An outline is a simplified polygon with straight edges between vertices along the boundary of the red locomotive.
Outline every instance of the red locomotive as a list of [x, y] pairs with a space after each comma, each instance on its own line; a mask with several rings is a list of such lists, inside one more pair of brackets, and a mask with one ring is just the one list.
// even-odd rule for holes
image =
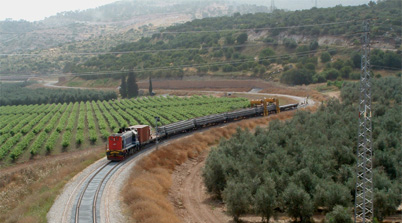
[[147, 125], [137, 125], [124, 128], [120, 129], [119, 132], [111, 135], [108, 140], [108, 147], [106, 153], [108, 160], [118, 161], [123, 160], [128, 156], [139, 150], [141, 146], [149, 143], [154, 140], [151, 134], [151, 128]]

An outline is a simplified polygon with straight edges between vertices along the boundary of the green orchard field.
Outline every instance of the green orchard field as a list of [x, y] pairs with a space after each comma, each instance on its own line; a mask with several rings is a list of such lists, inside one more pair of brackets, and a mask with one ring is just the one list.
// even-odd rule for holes
[[95, 146], [104, 145], [108, 136], [120, 128], [132, 125], [142, 124], [155, 126], [155, 116], [160, 116], [161, 122], [157, 125], [163, 125], [179, 121], [212, 114], [221, 113], [240, 108], [248, 107], [249, 101], [244, 98], [220, 98], [204, 96], [195, 96], [184, 98], [167, 96], [169, 97], [152, 97], [136, 99], [127, 99], [106, 101], [76, 102], [75, 103], [9, 106], [0, 106], [0, 161], [3, 166], [14, 162], [30, 159], [38, 155], [45, 155], [52, 154]]

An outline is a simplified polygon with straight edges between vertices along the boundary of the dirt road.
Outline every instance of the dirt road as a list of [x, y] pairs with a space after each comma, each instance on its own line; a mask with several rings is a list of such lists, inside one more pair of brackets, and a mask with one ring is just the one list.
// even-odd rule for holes
[[[180, 166], [178, 166], [172, 176], [173, 183], [169, 193], [169, 198], [174, 205], [176, 214], [183, 223], [229, 223], [233, 222], [231, 217], [226, 214], [226, 210], [224, 204], [211, 197], [207, 192], [202, 179], [202, 169], [205, 164], [205, 160], [209, 152], [205, 152], [196, 158], [188, 161]], [[243, 222], [256, 223], [261, 221], [261, 217], [251, 216], [242, 217]]]
[[169, 196], [175, 207], [176, 214], [181, 218], [182, 222], [187, 223], [219, 223], [226, 222], [231, 219], [224, 214], [223, 204], [215, 202], [207, 193], [201, 177], [202, 171], [205, 161], [205, 159], [208, 153], [204, 153], [197, 158], [188, 161], [180, 166], [178, 166], [173, 175], [173, 184], [170, 191]]

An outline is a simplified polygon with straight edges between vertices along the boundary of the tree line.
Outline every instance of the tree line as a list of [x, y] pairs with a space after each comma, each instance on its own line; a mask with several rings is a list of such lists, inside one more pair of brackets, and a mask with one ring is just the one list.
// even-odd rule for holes
[[86, 101], [99, 100], [108, 100], [117, 99], [117, 94], [112, 91], [82, 90], [83, 89], [65, 89], [31, 88], [27, 87], [35, 82], [8, 83], [0, 82], [0, 106], [11, 105], [21, 105], [40, 104], [63, 103]]
[[[352, 208], [354, 204], [357, 137], [358, 122], [357, 117], [359, 92], [357, 83], [345, 83], [342, 87], [342, 102], [333, 99], [320, 106], [317, 112], [313, 113], [302, 111], [297, 112], [293, 119], [285, 122], [275, 121], [271, 122], [268, 128], [259, 128], [253, 133], [247, 130], [239, 130], [230, 140], [222, 140], [218, 146], [212, 149], [207, 159], [203, 172], [204, 181], [208, 191], [224, 201], [227, 207], [228, 213], [232, 215], [235, 221], [239, 220], [241, 215], [253, 213], [260, 215], [267, 222], [281, 212], [300, 222], [309, 222], [315, 212], [320, 211], [326, 213], [326, 222], [352, 222]], [[400, 78], [390, 77], [373, 80], [373, 154], [374, 204], [374, 217], [379, 221], [396, 212], [397, 207], [401, 204], [402, 184], [402, 147], [400, 139], [401, 133], [402, 87]]]
[[[349, 53], [349, 59], [345, 60], [340, 59], [332, 60], [332, 59], [337, 52], [335, 49], [330, 49], [321, 53], [319, 58], [314, 55], [308, 55], [300, 57], [295, 61], [297, 66], [289, 69], [289, 66], [285, 66], [285, 71], [279, 80], [283, 83], [291, 85], [298, 85], [316, 83], [320, 83], [337, 80], [358, 80], [360, 77], [360, 70], [356, 72], [361, 66], [361, 54], [357, 53]], [[400, 70], [402, 67], [402, 52], [383, 51], [379, 49], [373, 49], [370, 55], [370, 64], [374, 71], [381, 70]], [[321, 72], [317, 72], [316, 68], [319, 60], [324, 64], [324, 68]], [[396, 75], [400, 76], [400, 72]]]

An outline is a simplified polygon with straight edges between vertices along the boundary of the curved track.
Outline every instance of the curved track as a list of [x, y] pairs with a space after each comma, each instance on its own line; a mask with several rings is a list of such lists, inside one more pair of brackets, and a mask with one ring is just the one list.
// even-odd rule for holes
[[91, 178], [85, 183], [85, 185], [81, 191], [77, 201], [75, 207], [74, 219], [76, 223], [81, 222], [99, 222], [98, 197], [100, 197], [100, 193], [111, 173], [115, 171], [121, 164], [114, 162], [108, 162], [97, 169], [97, 172], [93, 173]]

